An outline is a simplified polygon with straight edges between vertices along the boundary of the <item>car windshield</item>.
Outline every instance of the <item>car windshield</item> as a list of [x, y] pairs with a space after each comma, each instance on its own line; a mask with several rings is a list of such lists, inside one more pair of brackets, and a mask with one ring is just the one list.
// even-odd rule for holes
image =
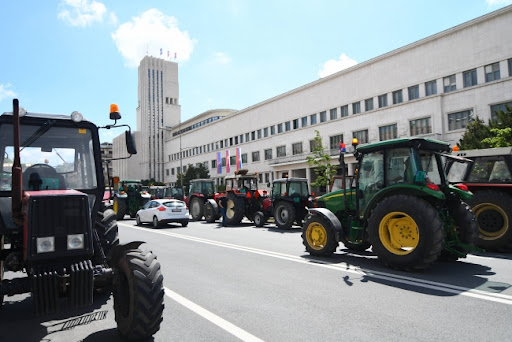
[[166, 207], [175, 208], [181, 207], [183, 207], [185, 206], [184, 202], [178, 201], [170, 201], [168, 202], [161, 203]]
[[[83, 128], [65, 127], [57, 127], [54, 122], [43, 129], [35, 125], [20, 125], [20, 158], [23, 175], [23, 181], [22, 185], [24, 190], [84, 189], [92, 189], [97, 187], [97, 182], [91, 131]], [[11, 190], [11, 175], [14, 158], [13, 135], [13, 125], [4, 123], [0, 128], [0, 138], [1, 190]]]

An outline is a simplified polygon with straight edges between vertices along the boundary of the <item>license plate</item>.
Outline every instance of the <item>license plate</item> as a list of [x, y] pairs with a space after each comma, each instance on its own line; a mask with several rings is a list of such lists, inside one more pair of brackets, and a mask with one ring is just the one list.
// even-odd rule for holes
[[172, 209], [172, 212], [181, 212], [181, 209]]

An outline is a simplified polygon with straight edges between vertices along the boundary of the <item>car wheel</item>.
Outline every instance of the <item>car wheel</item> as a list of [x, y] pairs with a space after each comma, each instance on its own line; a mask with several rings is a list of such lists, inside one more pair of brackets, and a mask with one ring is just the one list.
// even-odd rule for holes
[[160, 226], [160, 222], [159, 222], [157, 217], [155, 215], [153, 218], [153, 226], [154, 228], [158, 228]]

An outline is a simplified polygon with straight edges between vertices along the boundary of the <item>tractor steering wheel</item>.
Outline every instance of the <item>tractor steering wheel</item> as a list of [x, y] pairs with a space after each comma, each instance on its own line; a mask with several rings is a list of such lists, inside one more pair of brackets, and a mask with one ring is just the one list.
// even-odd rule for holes
[[58, 178], [60, 183], [58, 188], [65, 189], [64, 179], [52, 166], [45, 164], [39, 163], [41, 164], [34, 164], [27, 168], [23, 174], [23, 188], [28, 189], [29, 184], [28, 184], [31, 173], [38, 173], [41, 178]]

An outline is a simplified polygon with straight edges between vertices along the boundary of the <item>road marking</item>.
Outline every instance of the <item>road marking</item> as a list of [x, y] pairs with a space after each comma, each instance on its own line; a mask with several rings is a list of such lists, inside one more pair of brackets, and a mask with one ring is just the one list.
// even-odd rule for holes
[[228, 332], [237, 337], [243, 341], [253, 342], [264, 341], [229, 322], [200, 306], [194, 303], [175, 292], [171, 290], [166, 287], [164, 287], [166, 295], [180, 304], [199, 315], [223, 329]]
[[123, 224], [124, 226], [149, 232], [166, 235], [182, 239], [213, 245], [276, 258], [334, 270], [364, 276], [410, 285], [423, 288], [490, 301], [508, 305], [512, 305], [512, 296], [498, 293], [490, 293], [485, 291], [454, 285], [437, 282], [384, 272], [367, 270], [344, 263], [340, 263], [334, 264], [326, 260], [318, 259], [310, 259], [298, 256], [286, 254], [249, 247], [195, 237], [164, 231], [151, 230], [139, 227]]

